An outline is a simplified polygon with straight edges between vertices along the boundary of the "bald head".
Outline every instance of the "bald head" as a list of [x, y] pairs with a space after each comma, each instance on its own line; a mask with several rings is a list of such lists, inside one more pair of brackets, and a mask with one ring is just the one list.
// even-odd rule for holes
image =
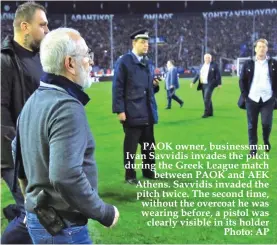
[[207, 53], [204, 55], [204, 61], [207, 65], [208, 64], [211, 62], [212, 58], [211, 54]]

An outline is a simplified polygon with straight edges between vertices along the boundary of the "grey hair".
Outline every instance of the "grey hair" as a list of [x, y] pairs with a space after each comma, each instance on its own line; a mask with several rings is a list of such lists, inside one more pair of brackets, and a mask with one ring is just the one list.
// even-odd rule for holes
[[77, 54], [79, 46], [74, 38], [70, 34], [81, 35], [77, 30], [70, 28], [58, 28], [48, 33], [42, 41], [40, 48], [40, 56], [42, 67], [44, 72], [51, 73], [57, 75], [62, 75], [64, 68], [64, 60], [67, 55], [72, 55]]
[[211, 59], [212, 57], [213, 56], [209, 53], [205, 53], [204, 57], [209, 56]]

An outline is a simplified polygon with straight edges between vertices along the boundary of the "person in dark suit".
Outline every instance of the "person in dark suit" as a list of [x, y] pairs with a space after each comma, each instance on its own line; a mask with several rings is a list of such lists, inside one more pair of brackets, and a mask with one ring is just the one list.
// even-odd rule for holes
[[205, 110], [203, 115], [202, 118], [205, 118], [213, 116], [212, 94], [214, 89], [217, 87], [220, 88], [222, 83], [221, 82], [221, 75], [218, 66], [215, 62], [212, 62], [212, 56], [208, 53], [204, 55], [204, 63], [200, 70], [200, 71], [196, 76], [191, 84], [191, 88], [197, 81], [199, 81], [198, 85], [197, 90], [202, 90], [203, 100], [204, 100]]
[[143, 177], [150, 179], [155, 179], [155, 174], [154, 170], [155, 164], [155, 160], [150, 156], [154, 154], [153, 144], [155, 144], [154, 133], [154, 126], [158, 121], [157, 107], [154, 95], [155, 92], [159, 91], [158, 81], [154, 79], [149, 66], [149, 62], [146, 56], [148, 49], [148, 40], [149, 38], [147, 30], [144, 29], [134, 32], [131, 36], [133, 48], [132, 51], [122, 56], [118, 62], [113, 80], [113, 103], [112, 107], [113, 113], [117, 113], [119, 121], [122, 123], [125, 135], [124, 144], [124, 156], [125, 178], [127, 184], [137, 184], [136, 172], [134, 166], [134, 160], [129, 157], [131, 154], [135, 154], [139, 142], [141, 145], [141, 152], [144, 157], [142, 168]]
[[248, 124], [248, 133], [250, 150], [250, 154], [253, 158], [257, 152], [257, 147], [258, 139], [257, 132], [258, 116], [261, 115], [263, 134], [263, 139], [266, 151], [270, 152], [271, 146], [269, 139], [272, 127], [273, 115], [273, 111], [277, 104], [276, 100], [277, 94], [277, 61], [271, 58], [267, 57], [268, 43], [266, 39], [260, 39], [255, 42], [255, 48], [256, 56], [252, 59], [245, 61], [240, 75], [239, 84], [241, 92], [241, 96], [239, 102], [239, 106], [242, 108], [246, 108]]
[[166, 109], [171, 109], [171, 105], [172, 99], [179, 103], [180, 107], [182, 107], [184, 103], [179, 97], [175, 94], [177, 89], [179, 89], [179, 80], [178, 76], [177, 69], [174, 65], [174, 61], [172, 60], [168, 60], [167, 65], [167, 71], [165, 79], [165, 87], [167, 91], [167, 95], [168, 103]]

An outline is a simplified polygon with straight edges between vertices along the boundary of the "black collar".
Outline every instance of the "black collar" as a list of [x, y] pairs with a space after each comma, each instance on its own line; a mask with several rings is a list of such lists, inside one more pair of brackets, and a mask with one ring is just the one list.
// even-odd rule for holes
[[90, 99], [88, 95], [84, 92], [81, 86], [71, 81], [65, 77], [64, 76], [60, 76], [48, 73], [44, 73], [44, 74], [41, 79], [42, 82], [55, 85], [60, 87], [64, 89], [67, 93], [81, 102], [84, 106], [88, 103]]
[[15, 52], [20, 57], [24, 57], [31, 58], [39, 54], [40, 53], [28, 50], [20, 45], [15, 41], [13, 39], [13, 45]]

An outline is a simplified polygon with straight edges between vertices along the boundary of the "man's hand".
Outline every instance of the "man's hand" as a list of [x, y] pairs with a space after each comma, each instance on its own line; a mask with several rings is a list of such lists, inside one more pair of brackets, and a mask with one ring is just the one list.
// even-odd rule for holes
[[223, 85], [218, 85], [218, 88], [221, 88], [222, 86]]
[[153, 80], [153, 84], [154, 86], [158, 86], [160, 81], [158, 78], [154, 78]]
[[192, 88], [194, 84], [194, 83], [191, 82], [190, 84], [190, 88]]
[[114, 205], [115, 215], [114, 220], [112, 224], [109, 228], [110, 228], [114, 227], [117, 223], [120, 215], [118, 210]]
[[171, 84], [170, 89], [174, 88], [173, 84], [172, 86]]
[[119, 113], [118, 116], [119, 121], [122, 122], [126, 121], [126, 117], [125, 112], [121, 112], [123, 113]]

